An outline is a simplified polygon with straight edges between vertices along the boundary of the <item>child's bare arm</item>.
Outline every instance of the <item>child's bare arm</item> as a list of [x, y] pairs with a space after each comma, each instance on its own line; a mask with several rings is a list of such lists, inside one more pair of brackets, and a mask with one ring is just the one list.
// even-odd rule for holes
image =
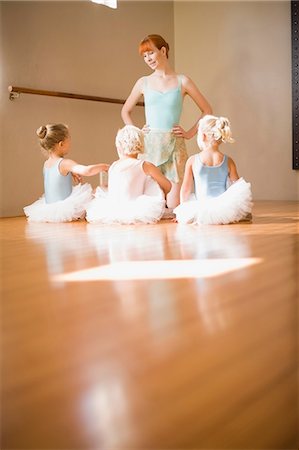
[[70, 172], [71, 172], [78, 175], [85, 176], [92, 176], [97, 174], [100, 172], [104, 171], [108, 171], [109, 167], [109, 164], [101, 163], [90, 165], [85, 165], [79, 164], [75, 161], [68, 159], [66, 159], [61, 161], [60, 168], [61, 173], [65, 175]]
[[145, 173], [146, 174], [152, 177], [159, 185], [163, 191], [165, 195], [165, 196], [170, 192], [171, 188], [171, 183], [161, 172], [159, 168], [158, 168], [153, 164], [149, 162], [145, 161], [143, 164], [143, 169]]
[[183, 181], [180, 192], [180, 202], [182, 203], [187, 201], [191, 193], [193, 192], [194, 188], [194, 183], [192, 170], [192, 166], [194, 158], [192, 155], [187, 161], [185, 168], [184, 176]]
[[229, 157], [228, 160], [228, 166], [229, 178], [231, 182], [234, 182], [238, 180], [239, 178], [239, 177], [236, 166], [233, 160]]

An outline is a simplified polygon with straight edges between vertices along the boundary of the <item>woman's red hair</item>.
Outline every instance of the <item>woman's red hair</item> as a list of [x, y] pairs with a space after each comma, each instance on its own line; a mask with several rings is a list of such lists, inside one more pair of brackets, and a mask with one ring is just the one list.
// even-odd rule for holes
[[139, 54], [152, 50], [151, 45], [152, 44], [157, 48], [158, 48], [160, 51], [162, 47], [165, 47], [166, 51], [166, 57], [168, 58], [169, 45], [164, 39], [162, 36], [156, 34], [152, 34], [147, 36], [140, 42], [139, 47]]

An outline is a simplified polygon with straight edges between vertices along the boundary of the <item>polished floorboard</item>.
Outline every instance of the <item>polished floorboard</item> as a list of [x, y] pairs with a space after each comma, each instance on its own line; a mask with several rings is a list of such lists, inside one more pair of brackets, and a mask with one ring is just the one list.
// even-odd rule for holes
[[298, 449], [298, 202], [256, 202], [252, 222], [223, 226], [192, 226], [163, 221], [156, 225], [120, 226], [89, 225], [83, 221], [64, 224], [28, 224], [24, 217], [1, 219], [2, 318], [1, 323], [2, 354], [1, 367], [1, 449], [63, 450], [230, 449]]

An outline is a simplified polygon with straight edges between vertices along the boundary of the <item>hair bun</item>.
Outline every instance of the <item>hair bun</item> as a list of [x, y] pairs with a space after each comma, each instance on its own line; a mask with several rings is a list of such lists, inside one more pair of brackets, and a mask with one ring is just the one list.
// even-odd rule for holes
[[232, 137], [231, 129], [230, 128], [230, 124], [229, 120], [225, 117], [219, 117], [216, 121], [215, 126], [217, 130], [217, 138], [222, 140], [222, 142], [227, 143], [227, 142], [232, 143], [235, 141]]
[[221, 130], [225, 128], [227, 126], [229, 126], [229, 122], [227, 118], [223, 117], [219, 117], [216, 121], [216, 127], [220, 129]]
[[41, 139], [44, 139], [46, 136], [47, 132], [47, 128], [46, 126], [42, 126], [38, 128], [36, 132], [37, 136]]

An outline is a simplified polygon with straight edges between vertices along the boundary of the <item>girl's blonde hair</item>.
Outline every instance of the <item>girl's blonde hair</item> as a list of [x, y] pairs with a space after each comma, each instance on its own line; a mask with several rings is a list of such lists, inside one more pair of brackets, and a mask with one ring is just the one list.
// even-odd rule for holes
[[115, 141], [116, 147], [119, 153], [125, 155], [139, 154], [144, 152], [144, 136], [142, 130], [141, 130], [135, 126], [131, 125], [126, 125], [118, 131]]
[[41, 147], [48, 152], [54, 151], [55, 145], [69, 137], [69, 130], [67, 125], [61, 124], [48, 124], [40, 127], [36, 130], [36, 133], [39, 138], [39, 142]]
[[234, 139], [232, 138], [232, 134], [230, 126], [230, 123], [228, 119], [224, 117], [218, 117], [211, 115], [206, 115], [199, 121], [198, 126], [197, 142], [199, 147], [203, 146], [202, 145], [202, 134], [205, 134], [209, 139], [214, 140], [218, 143], [224, 142], [225, 143], [233, 143]]

